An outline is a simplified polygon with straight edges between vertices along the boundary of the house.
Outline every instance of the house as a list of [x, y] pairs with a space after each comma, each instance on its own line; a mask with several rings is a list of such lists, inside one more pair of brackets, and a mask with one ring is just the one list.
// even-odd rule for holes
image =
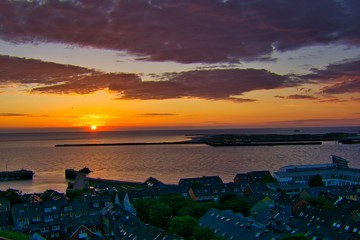
[[265, 197], [264, 199], [258, 202], [250, 209], [251, 215], [255, 221], [264, 225], [268, 227], [270, 231], [275, 233], [282, 234], [282, 233], [287, 234], [291, 234], [295, 230], [292, 223], [292, 216], [288, 215], [276, 211], [274, 203], [271, 198]]
[[240, 173], [236, 175], [234, 179], [234, 183], [262, 183], [273, 182], [274, 180], [270, 172], [268, 171], [250, 171], [252, 172], [244, 173]]
[[[130, 202], [134, 202], [138, 199], [150, 198], [155, 199], [159, 199], [161, 195], [172, 194], [176, 194], [181, 195], [185, 197], [189, 197], [189, 196], [187, 188], [181, 186], [173, 185], [164, 185], [164, 186], [160, 188], [154, 187], [131, 191], [127, 192]], [[118, 192], [119, 196], [122, 200], [125, 196], [125, 193]]]
[[5, 211], [10, 211], [10, 201], [8, 199], [0, 197], [0, 212]]
[[269, 189], [287, 194], [288, 195], [299, 195], [303, 189], [307, 188], [308, 186], [307, 184], [301, 183], [293, 182], [289, 181], [291, 182], [283, 182], [269, 183], [268, 185]]
[[26, 231], [34, 233], [38, 233], [43, 237], [47, 239], [62, 239], [79, 224], [83, 224], [93, 232], [100, 232], [102, 227], [101, 209], [113, 202], [112, 201], [110, 196], [98, 196], [92, 197], [84, 196], [86, 197], [77, 198], [70, 200], [63, 199], [33, 203], [32, 204], [28, 203], [16, 204], [11, 208], [11, 214], [13, 221], [15, 230], [22, 231]]
[[299, 183], [308, 184], [310, 178], [316, 175], [321, 175], [322, 179], [326, 186], [337, 186], [356, 185], [360, 185], [360, 169], [350, 168], [349, 169], [347, 160], [337, 156], [332, 155], [332, 164], [324, 164], [304, 165], [288, 166], [281, 168], [276, 172], [274, 172], [274, 178], [279, 182], [294, 182]]
[[154, 239], [163, 240], [172, 240], [181, 239], [180, 237], [173, 235], [169, 235], [163, 230], [153, 226], [146, 224], [142, 222], [134, 215], [124, 210], [116, 205], [110, 205], [105, 207], [102, 212], [104, 228], [104, 234], [106, 239], [110, 239], [119, 240], [127, 239], [132, 240], [137, 239], [141, 239], [156, 240]]
[[207, 186], [221, 184], [223, 183], [222, 179], [218, 176], [202, 176], [204, 177], [190, 178], [181, 178], [179, 181], [178, 185], [181, 186], [188, 188], [192, 187], [193, 186]]
[[305, 200], [299, 197], [291, 195], [283, 195], [274, 201], [275, 207], [275, 211], [276, 211], [287, 216], [291, 216], [297, 211], [299, 207], [305, 204], [308, 204]]
[[143, 183], [145, 187], [150, 188], [162, 188], [166, 187], [166, 185], [160, 181], [155, 178], [151, 177], [150, 177]]
[[360, 239], [360, 221], [350, 212], [344, 209], [334, 208], [319, 208], [309, 205], [301, 205], [298, 209], [294, 214], [295, 217], [296, 227], [313, 239], [343, 239], [345, 240], [350, 239]]
[[358, 201], [360, 200], [360, 185], [350, 185], [348, 186], [343, 186], [339, 188], [339, 187], [335, 186], [321, 187], [317, 187], [307, 188], [303, 190], [300, 194], [301, 198], [313, 197], [317, 197], [321, 195], [330, 195], [334, 196], [341, 197], [351, 200]]
[[223, 210], [211, 209], [203, 215], [199, 220], [200, 227], [207, 227], [211, 229], [216, 235], [225, 239], [245, 239], [249, 240], [254, 239], [267, 239], [269, 240], [281, 236], [271, 232], [266, 226], [257, 222], [251, 217], [245, 217], [240, 213], [234, 213], [230, 210]]
[[67, 239], [70, 240], [99, 240], [103, 239], [103, 238], [97, 235], [84, 225], [82, 224], [78, 225], [80, 226], [74, 228], [73, 231], [69, 232], [68, 235]]
[[271, 191], [266, 183], [249, 183], [247, 184], [240, 184], [244, 195], [249, 196], [258, 195], [256, 194], [266, 195]]
[[193, 200], [198, 201], [210, 201], [217, 200], [222, 196], [229, 193], [240, 195], [242, 195], [242, 193], [241, 186], [237, 184], [231, 183], [222, 183], [224, 184], [220, 184], [205, 186], [195, 186], [190, 188], [189, 191], [189, 195]]
[[8, 231], [12, 229], [13, 225], [13, 223], [11, 217], [10, 211], [0, 211], [0, 231]]

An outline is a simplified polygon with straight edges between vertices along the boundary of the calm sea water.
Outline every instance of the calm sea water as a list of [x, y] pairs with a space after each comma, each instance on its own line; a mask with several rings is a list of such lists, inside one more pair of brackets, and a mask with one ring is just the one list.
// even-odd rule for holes
[[[344, 145], [334, 142], [325, 142], [321, 145], [238, 147], [213, 147], [199, 144], [191, 145], [159, 145], [76, 147], [58, 148], [53, 146], [57, 144], [82, 143], [152, 142], [177, 141], [185, 140], [194, 135], [209, 134], [237, 133], [246, 134], [267, 134], [271, 133], [286, 134], [294, 134], [294, 129], [237, 129], [219, 130], [184, 130], [109, 132], [28, 133], [0, 133], [0, 170], [32, 169], [35, 173], [34, 179], [30, 181], [18, 181], [0, 182], [0, 190], [11, 188], [19, 189], [25, 192], [41, 192], [47, 189], [52, 189], [62, 192], [66, 190], [67, 182], [64, 176], [64, 169], [69, 168], [79, 169], [87, 166], [92, 170], [91, 177], [144, 182], [150, 175], [166, 183], [177, 183], [182, 177], [198, 177], [208, 175], [218, 175], [226, 182], [232, 181], [237, 173], [255, 170], [268, 170], [272, 172], [285, 165], [300, 164], [330, 163], [332, 155], [338, 155], [348, 160], [351, 167], [360, 168], [360, 144]], [[300, 133], [319, 133], [340, 132], [359, 133], [360, 127], [349, 127], [345, 128], [312, 128], [300, 129]]]

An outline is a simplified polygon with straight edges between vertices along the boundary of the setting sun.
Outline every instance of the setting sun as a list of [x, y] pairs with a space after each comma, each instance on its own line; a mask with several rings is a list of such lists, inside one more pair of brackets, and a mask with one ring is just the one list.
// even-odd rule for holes
[[91, 126], [91, 130], [96, 130], [97, 128], [97, 126], [93, 125]]

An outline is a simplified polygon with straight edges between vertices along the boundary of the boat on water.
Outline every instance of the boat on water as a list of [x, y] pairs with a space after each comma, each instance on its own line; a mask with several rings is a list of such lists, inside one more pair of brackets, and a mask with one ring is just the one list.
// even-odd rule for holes
[[20, 169], [22, 170], [8, 171], [4, 171], [0, 172], [0, 181], [20, 180], [29, 180], [33, 178], [34, 172], [30, 170]]

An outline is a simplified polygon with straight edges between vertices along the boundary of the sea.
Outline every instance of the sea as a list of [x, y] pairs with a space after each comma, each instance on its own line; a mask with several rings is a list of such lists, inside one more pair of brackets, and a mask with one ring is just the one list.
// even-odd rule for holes
[[360, 127], [315, 128], [300, 128], [296, 130], [291, 128], [227, 129], [158, 130], [137, 131], [79, 132], [0, 133], [0, 171], [26, 169], [31, 170], [35, 172], [33, 180], [17, 181], [0, 181], [0, 190], [5, 190], [11, 188], [20, 190], [25, 193], [43, 192], [48, 189], [65, 192], [68, 182], [65, 178], [65, 168], [80, 169], [86, 166], [93, 171], [89, 176], [95, 178], [113, 179], [126, 181], [143, 182], [151, 176], [167, 184], [177, 184], [181, 178], [185, 178], [217, 175], [221, 177], [224, 182], [231, 182], [237, 173], [243, 173], [258, 170], [267, 170], [273, 172], [284, 166], [293, 165], [331, 163], [331, 155], [336, 155], [348, 159], [350, 167], [360, 168], [360, 144], [341, 144], [334, 141], [324, 142], [320, 145], [259, 146], [223, 147], [213, 147], [202, 144], [164, 145], [128, 145], [106, 146], [58, 147], [54, 145], [63, 144], [111, 143], [164, 142], [185, 141], [197, 136], [223, 134], [317, 134], [338, 132], [355, 133], [360, 133]]

